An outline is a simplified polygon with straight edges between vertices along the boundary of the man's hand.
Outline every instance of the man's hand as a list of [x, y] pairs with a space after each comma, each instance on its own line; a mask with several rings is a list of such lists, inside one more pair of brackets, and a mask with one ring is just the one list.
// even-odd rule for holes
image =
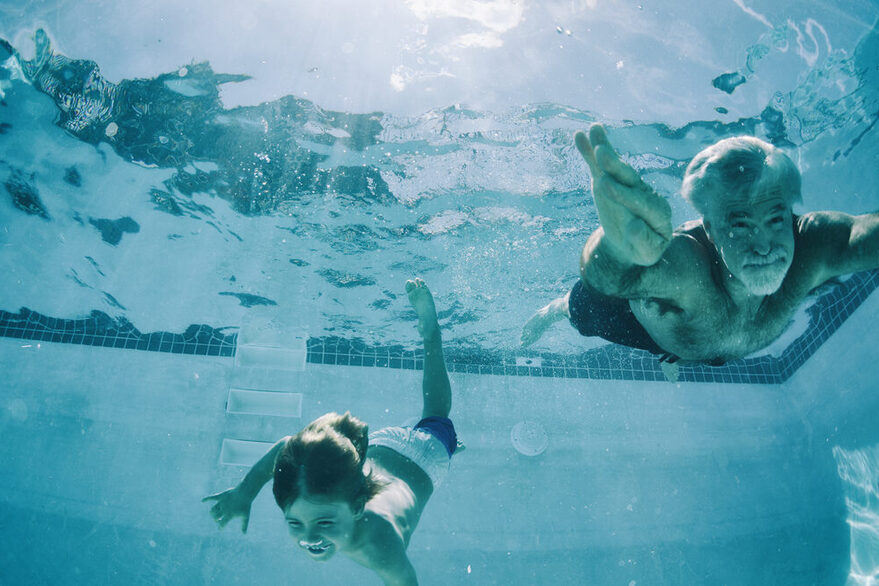
[[668, 202], [647, 185], [634, 168], [620, 160], [610, 143], [603, 127], [596, 123], [590, 128], [589, 136], [579, 130], [575, 135], [575, 144], [589, 167], [593, 179], [592, 190], [606, 244], [619, 256], [618, 260], [631, 264], [650, 266], [659, 260], [672, 238], [671, 210]]
[[211, 500], [216, 501], [210, 511], [210, 513], [221, 529], [230, 521], [236, 517], [242, 517], [242, 532], [246, 533], [248, 524], [252, 500], [248, 498], [244, 495], [235, 487], [222, 492], [204, 497], [201, 502], [206, 502]]

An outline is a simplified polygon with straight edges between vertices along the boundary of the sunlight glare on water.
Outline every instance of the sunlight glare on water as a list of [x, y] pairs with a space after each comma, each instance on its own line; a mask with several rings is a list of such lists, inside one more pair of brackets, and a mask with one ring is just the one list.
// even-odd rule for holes
[[851, 573], [849, 579], [849, 586], [876, 586], [879, 582], [879, 444], [867, 448], [852, 450], [846, 450], [840, 447], [834, 447], [833, 452], [844, 487], [848, 509], [848, 522], [851, 528]]

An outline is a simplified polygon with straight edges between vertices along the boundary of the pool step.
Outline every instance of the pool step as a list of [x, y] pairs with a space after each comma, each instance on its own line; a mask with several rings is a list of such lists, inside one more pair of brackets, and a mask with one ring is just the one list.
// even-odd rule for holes
[[231, 386], [229, 392], [226, 407], [226, 413], [233, 414], [287, 417], [300, 418], [302, 411], [302, 394], [294, 392], [284, 392], [248, 389]]
[[303, 328], [284, 321], [277, 312], [256, 309], [247, 315], [239, 331], [234, 365], [229, 376], [229, 388], [225, 406], [225, 428], [220, 449], [220, 464], [224, 466], [253, 466], [279, 438], [297, 431], [302, 417], [303, 397], [301, 390], [303, 372], [306, 366], [307, 334]]
[[225, 465], [236, 466], [244, 466], [249, 467], [254, 465], [263, 455], [267, 453], [272, 446], [274, 442], [268, 442], [244, 440], [240, 440], [223, 438], [220, 454], [220, 463]]
[[307, 333], [301, 328], [283, 322], [278, 315], [254, 310], [246, 318], [240, 329], [237, 340], [235, 363], [236, 368], [250, 368], [292, 371], [304, 371], [307, 353]]

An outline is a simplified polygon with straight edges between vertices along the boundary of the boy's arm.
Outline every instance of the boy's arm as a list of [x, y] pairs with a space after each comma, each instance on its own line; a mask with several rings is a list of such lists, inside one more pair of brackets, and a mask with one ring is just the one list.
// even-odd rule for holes
[[840, 212], [826, 211], [806, 214], [801, 218], [800, 227], [803, 243], [804, 261], [815, 267], [816, 286], [834, 277], [855, 272], [879, 268], [879, 212], [855, 216]]
[[407, 556], [401, 540], [398, 538], [382, 546], [382, 551], [378, 558], [377, 563], [373, 568], [383, 581], [386, 586], [419, 586], [415, 570]]
[[246, 533], [248, 524], [251, 504], [265, 484], [273, 478], [275, 461], [278, 453], [288, 438], [285, 437], [274, 444], [272, 448], [252, 467], [238, 485], [225, 491], [202, 498], [202, 503], [211, 500], [216, 501], [209, 512], [222, 529], [234, 517], [242, 517], [242, 532]]
[[362, 550], [351, 558], [373, 571], [382, 579], [385, 586], [417, 586], [418, 582], [415, 570], [408, 557], [406, 550], [406, 545], [398, 529], [385, 517], [371, 513], [366, 513], [374, 515], [369, 521]]
[[414, 568], [409, 561], [407, 556], [405, 560], [405, 565], [380, 569], [377, 572], [384, 582], [385, 586], [418, 586], [418, 580]]

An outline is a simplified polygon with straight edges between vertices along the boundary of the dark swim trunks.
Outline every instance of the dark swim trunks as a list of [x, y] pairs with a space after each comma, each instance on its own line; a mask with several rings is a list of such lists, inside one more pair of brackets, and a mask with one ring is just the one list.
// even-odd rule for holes
[[582, 336], [597, 336], [614, 343], [646, 350], [655, 354], [667, 354], [664, 350], [657, 345], [633, 314], [627, 299], [605, 295], [579, 280], [571, 290], [569, 301], [570, 321]]

